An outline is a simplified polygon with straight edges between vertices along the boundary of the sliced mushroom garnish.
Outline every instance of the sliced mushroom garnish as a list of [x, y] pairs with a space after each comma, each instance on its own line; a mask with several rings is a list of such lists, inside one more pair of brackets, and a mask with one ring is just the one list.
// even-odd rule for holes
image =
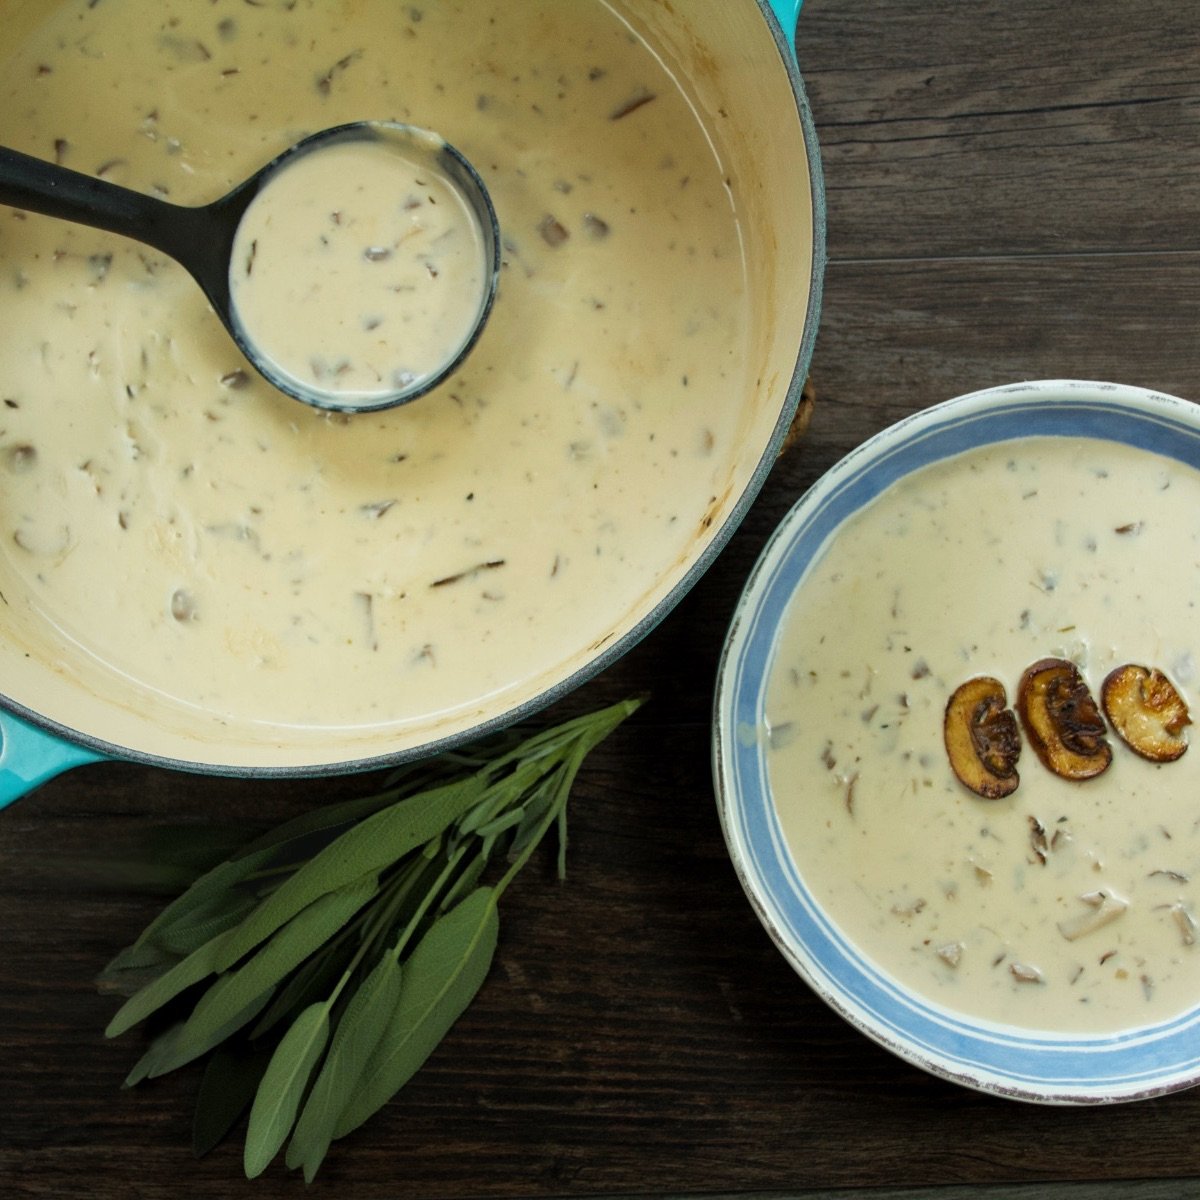
[[1035, 967], [1014, 961], [1010, 966], [1010, 973], [1018, 983], [1043, 983], [1042, 973]]
[[1111, 764], [1112, 750], [1105, 736], [1105, 725], [1099, 709], [1077, 667], [1067, 660], [1048, 658], [1034, 663], [1023, 673], [1018, 690], [1017, 709], [1026, 733], [1036, 753], [1046, 767], [1061, 777], [1074, 780], [1089, 779], [1103, 772]]
[[1188, 744], [1184, 731], [1191, 721], [1187, 706], [1170, 680], [1159, 670], [1128, 663], [1112, 671], [1103, 682], [1101, 695], [1104, 711], [1116, 732], [1130, 748], [1143, 757], [1156, 762], [1174, 761], [1186, 751]]
[[1074, 917], [1058, 923], [1058, 930], [1067, 941], [1074, 941], [1110, 924], [1125, 913], [1128, 908], [1127, 902], [1105, 891], [1094, 891], [1082, 895], [1078, 898], [1087, 906], [1088, 910]]
[[1019, 777], [1015, 767], [1020, 753], [1020, 738], [1016, 718], [1007, 705], [1005, 689], [999, 681], [989, 676], [970, 679], [955, 690], [947, 704], [944, 717], [944, 740], [951, 767], [958, 779], [969, 789], [984, 798], [995, 799], [1010, 795], [1018, 787]]

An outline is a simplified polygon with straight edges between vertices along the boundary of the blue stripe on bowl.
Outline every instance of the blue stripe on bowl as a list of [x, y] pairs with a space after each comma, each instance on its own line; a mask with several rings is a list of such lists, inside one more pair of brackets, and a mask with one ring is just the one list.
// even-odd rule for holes
[[783, 616], [793, 594], [843, 522], [902, 476], [968, 449], [1027, 436], [1051, 436], [1117, 442], [1167, 456], [1200, 470], [1200, 411], [1187, 402], [1130, 389], [1067, 382], [1025, 385], [962, 397], [909, 418], [867, 442], [826, 474], [793, 508], [766, 547], [748, 583], [726, 649], [716, 702], [718, 790], [730, 850], [758, 913], [794, 967], [847, 1019], [906, 1059], [960, 1082], [1028, 1099], [1080, 1103], [1125, 1099], [1187, 1086], [1200, 1077], [1200, 1006], [1165, 1023], [1112, 1035], [1041, 1033], [974, 1020], [917, 997], [894, 984], [853, 946], [814, 901], [790, 859], [771, 798], [759, 731], [764, 728], [765, 683]]

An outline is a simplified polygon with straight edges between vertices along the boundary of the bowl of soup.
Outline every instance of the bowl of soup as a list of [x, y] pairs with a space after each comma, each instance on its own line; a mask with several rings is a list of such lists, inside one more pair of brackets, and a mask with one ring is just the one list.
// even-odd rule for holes
[[[44, 777], [54, 738], [81, 755], [111, 756], [216, 773], [309, 773], [361, 769], [426, 754], [525, 716], [599, 671], [650, 630], [713, 560], [761, 486], [797, 406], [815, 331], [823, 258], [823, 213], [815, 133], [789, 40], [799, 4], [753, 0], [673, 6], [642, 2], [396, 4], [379, 0], [350, 5], [0, 0], [0, 143], [184, 206], [209, 203], [302, 137], [360, 119], [428, 129], [458, 150], [484, 180], [498, 219], [503, 253], [498, 292], [483, 333], [452, 377], [400, 410], [354, 413], [313, 411], [276, 391], [252, 371], [181, 267], [142, 244], [14, 209], [0, 209], [0, 675], [9, 747], [32, 737], [36, 768], [13, 767], [14, 779]], [[405, 290], [401, 253], [347, 231], [357, 170], [346, 170], [347, 203], [330, 192], [303, 220], [361, 268], [349, 317], [315, 292], [306, 329], [352, 319], [356, 337], [395, 319], [385, 293]]]
[[739, 603], [722, 658], [715, 711], [714, 770], [722, 822], [734, 866], [763, 925], [800, 976], [849, 1023], [911, 1063], [960, 1084], [1032, 1102], [1082, 1104], [1131, 1100], [1191, 1086], [1200, 1078], [1200, 951], [1195, 930], [1200, 904], [1199, 754], [1187, 746], [1200, 695], [1200, 628], [1194, 609], [1200, 573], [1200, 409], [1187, 401], [1127, 386], [1071, 380], [1025, 383], [983, 391], [935, 405], [874, 436], [823, 476], [788, 514], [765, 549]]

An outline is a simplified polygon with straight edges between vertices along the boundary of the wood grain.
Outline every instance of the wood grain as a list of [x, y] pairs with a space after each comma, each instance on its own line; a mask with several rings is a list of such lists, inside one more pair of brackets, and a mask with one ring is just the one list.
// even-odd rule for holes
[[[1200, 1174], [1200, 1090], [1133, 1105], [1080, 1110], [1024, 1106], [954, 1088], [907, 1066], [854, 1032], [806, 990], [772, 947], [743, 896], [724, 851], [709, 779], [709, 713], [717, 656], [742, 583], [771, 530], [805, 488], [844, 453], [893, 420], [963, 391], [1026, 378], [1106, 378], [1199, 397], [1200, 32], [1185, 6], [1163, 2], [1012, 0], [1002, 6], [952, 0], [808, 0], [801, 24], [801, 55], [821, 136], [828, 189], [831, 258], [813, 374], [818, 400], [804, 439], [783, 457], [733, 543], [666, 621], [617, 665], [546, 715], [563, 716], [639, 691], [655, 698], [588, 763], [574, 799], [569, 881], [555, 884], [549, 860], [533, 866], [504, 899], [497, 966], [477, 1002], [401, 1098], [332, 1152], [313, 1194], [363, 1197], [551, 1197], [798, 1193], [804, 1190], [946, 1187], [945, 1200], [994, 1184], [996, 1200], [1036, 1195], [1160, 1197]], [[124, 1093], [118, 1085], [138, 1052], [138, 1034], [110, 1044], [100, 1034], [116, 1003], [93, 990], [93, 974], [148, 921], [161, 899], [146, 888], [110, 885], [92, 862], [136, 855], [152, 828], [185, 828], [184, 846], [215, 830], [264, 825], [366, 786], [363, 779], [248, 784], [106, 764], [55, 781], [0, 820], [0, 1194], [13, 1197], [215, 1197], [293, 1195], [300, 1184], [277, 1169], [246, 1185], [235, 1143], [194, 1164], [188, 1149], [194, 1072]]]

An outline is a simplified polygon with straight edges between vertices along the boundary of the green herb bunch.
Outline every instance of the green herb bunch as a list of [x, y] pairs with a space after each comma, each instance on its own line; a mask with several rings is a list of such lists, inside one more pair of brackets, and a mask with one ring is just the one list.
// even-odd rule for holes
[[[199, 1155], [217, 1145], [250, 1106], [243, 1165], [249, 1178], [262, 1173], [287, 1141], [286, 1164], [312, 1180], [333, 1141], [366, 1121], [411, 1078], [474, 997], [488, 972], [498, 940], [498, 900], [552, 825], [559, 831], [559, 877], [565, 872], [567, 798], [584, 757], [639, 705], [633, 699], [527, 737], [512, 732], [396, 773], [380, 793], [315, 810], [256, 839], [194, 882], [101, 974], [102, 983], [129, 996], [105, 1032], [115, 1038], [160, 1010], [176, 1017], [152, 1042], [125, 1082], [128, 1087], [208, 1056], [195, 1113], [194, 1148]], [[505, 865], [486, 872], [497, 857]]]

